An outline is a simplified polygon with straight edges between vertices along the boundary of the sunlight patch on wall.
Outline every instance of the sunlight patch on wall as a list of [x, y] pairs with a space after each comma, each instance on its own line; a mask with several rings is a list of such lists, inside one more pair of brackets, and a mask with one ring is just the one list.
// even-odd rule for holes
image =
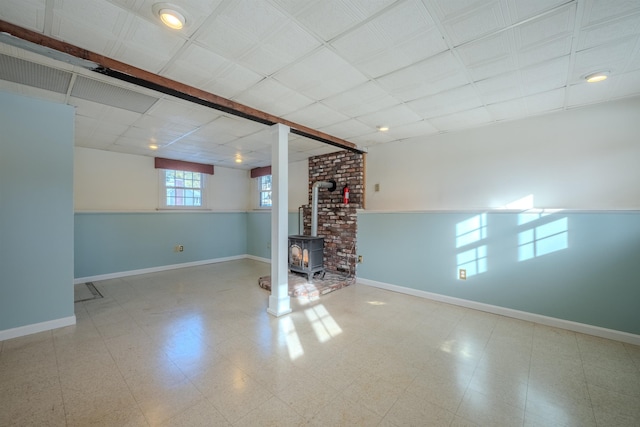
[[518, 260], [523, 261], [568, 248], [568, 219], [565, 217], [554, 221], [523, 231], [518, 234]]
[[488, 268], [487, 263], [487, 244], [481, 244], [483, 240], [487, 238], [487, 214], [483, 213], [472, 217], [456, 224], [456, 247], [459, 251], [456, 256], [456, 266], [457, 264], [456, 278], [460, 269], [466, 270], [466, 278], [486, 272]]

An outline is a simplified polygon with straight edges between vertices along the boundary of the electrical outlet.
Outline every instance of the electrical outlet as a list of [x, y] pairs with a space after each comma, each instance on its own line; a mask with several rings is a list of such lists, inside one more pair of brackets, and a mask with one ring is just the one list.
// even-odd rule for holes
[[358, 255], [357, 262], [358, 263], [363, 263], [363, 257], [362, 255]]
[[379, 192], [380, 190], [380, 185], [381, 184], [377, 183], [375, 184], [374, 185], [374, 192]]
[[271, 242], [267, 242], [267, 249], [270, 250], [271, 248]]
[[176, 245], [174, 249], [175, 252], [183, 252], [184, 250], [184, 246], [182, 245]]
[[466, 280], [467, 276], [466, 271], [466, 269], [459, 269], [459, 279], [462, 280]]

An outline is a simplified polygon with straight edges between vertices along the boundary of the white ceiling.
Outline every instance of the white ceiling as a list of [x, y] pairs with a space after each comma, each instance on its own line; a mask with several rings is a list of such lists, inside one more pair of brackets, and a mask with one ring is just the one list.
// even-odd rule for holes
[[[187, 13], [187, 26], [179, 32], [163, 27], [151, 10], [155, 0], [0, 0], [0, 19], [352, 142], [363, 148], [392, 141], [486, 125], [640, 94], [640, 0], [169, 0]], [[267, 126], [118, 81], [8, 44], [0, 43], [0, 88], [76, 105], [76, 146], [210, 163], [246, 169], [271, 164]], [[330, 152], [337, 148], [291, 134], [290, 161]], [[601, 84], [587, 84], [583, 78], [586, 74], [607, 69], [611, 77]], [[375, 130], [380, 125], [391, 126], [386, 134]], [[147, 148], [152, 141], [161, 147], [156, 152]]]

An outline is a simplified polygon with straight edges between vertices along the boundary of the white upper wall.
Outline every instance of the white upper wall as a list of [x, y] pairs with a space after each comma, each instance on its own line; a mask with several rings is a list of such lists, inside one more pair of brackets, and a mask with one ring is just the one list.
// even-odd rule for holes
[[[595, 210], [640, 209], [640, 99], [636, 97], [628, 99], [455, 133], [437, 135], [372, 147], [367, 156], [366, 176], [367, 209], [389, 211], [418, 210], [469, 210], [501, 208], [528, 196], [533, 197], [533, 207]], [[375, 184], [379, 184], [379, 192], [374, 191]]]
[[[74, 203], [76, 211], [125, 211], [154, 210], [159, 207], [159, 171], [154, 166], [154, 159], [150, 157], [125, 154], [86, 148], [76, 147], [74, 163]], [[243, 210], [249, 209], [250, 203], [248, 191], [249, 171], [219, 167], [215, 167], [213, 175], [207, 175], [205, 190], [205, 198], [206, 208], [218, 211]]]
[[[160, 178], [152, 157], [132, 155], [79, 147], [74, 149], [74, 203], [76, 211], [135, 211], [154, 210], [159, 207], [159, 190]], [[258, 202], [256, 179], [251, 179], [249, 171], [215, 166], [213, 176], [208, 175], [205, 190], [207, 208], [216, 211], [244, 211], [257, 208]], [[289, 163], [289, 211], [297, 211], [298, 206], [308, 203], [308, 160]]]

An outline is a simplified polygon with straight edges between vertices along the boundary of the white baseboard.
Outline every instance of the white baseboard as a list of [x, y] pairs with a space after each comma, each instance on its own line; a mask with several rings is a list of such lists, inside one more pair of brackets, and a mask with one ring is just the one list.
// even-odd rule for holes
[[159, 272], [176, 269], [210, 264], [243, 259], [250, 257], [248, 255], [244, 254], [235, 256], [198, 261], [154, 267], [142, 269], [125, 271], [85, 277], [74, 279], [74, 284], [78, 284], [82, 283], [126, 277], [135, 275]]
[[6, 340], [32, 334], [46, 331], [58, 328], [74, 325], [76, 324], [76, 315], [67, 317], [33, 324], [32, 324], [10, 329], [0, 331], [0, 341]]
[[356, 283], [423, 298], [468, 308], [523, 320], [548, 326], [556, 327], [577, 332], [623, 342], [636, 345], [640, 345], [640, 335], [600, 327], [531, 313], [483, 303], [448, 296], [367, 279], [362, 278], [358, 278]]
[[271, 260], [268, 258], [259, 257], [252, 255], [246, 255], [246, 258], [261, 262], [268, 263], [266, 264], [271, 264]]

